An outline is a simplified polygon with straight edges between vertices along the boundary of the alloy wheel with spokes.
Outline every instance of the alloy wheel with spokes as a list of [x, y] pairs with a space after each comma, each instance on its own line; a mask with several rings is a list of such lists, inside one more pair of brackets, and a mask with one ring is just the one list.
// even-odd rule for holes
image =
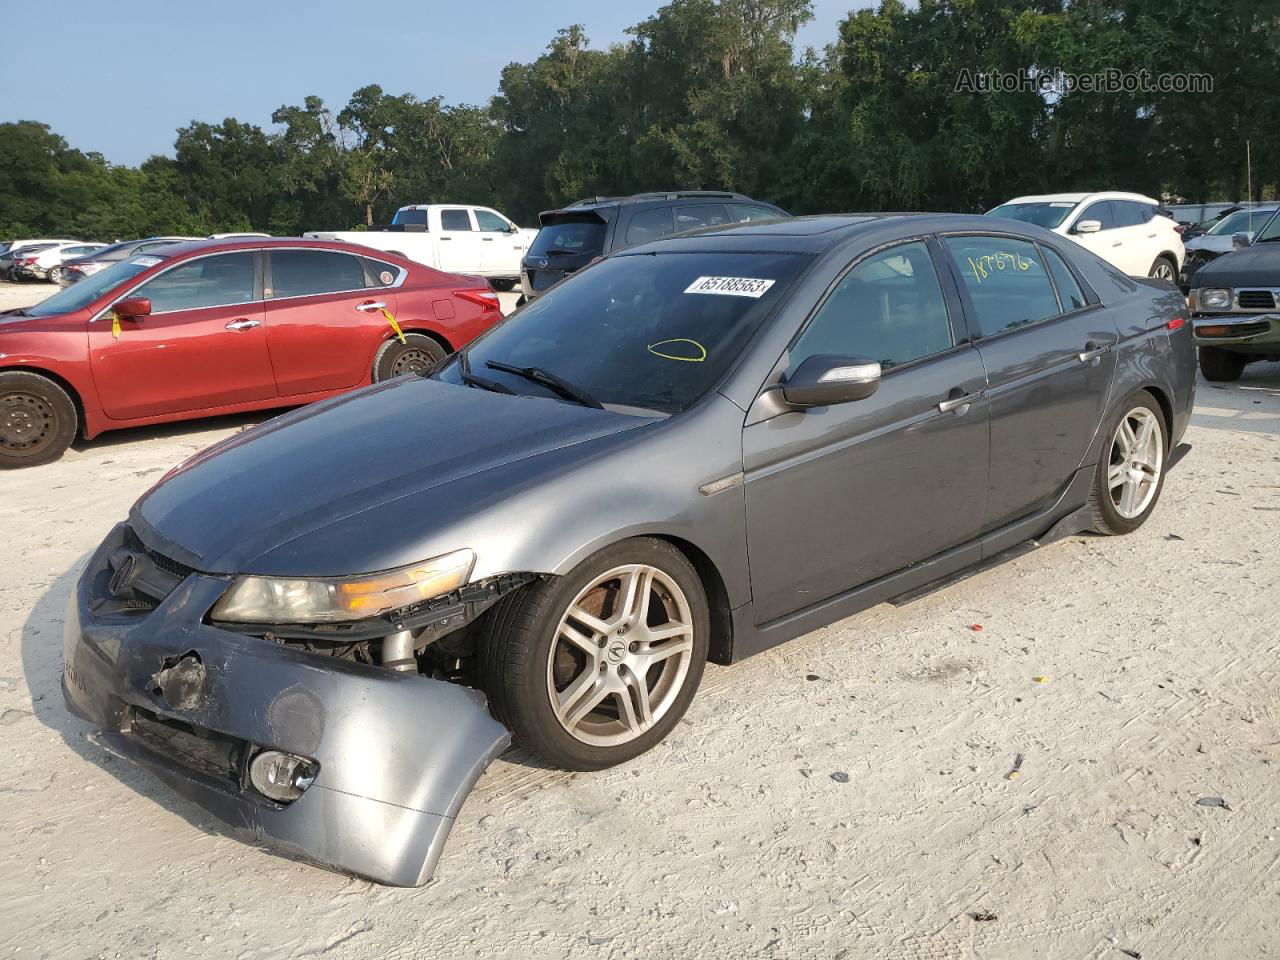
[[1167, 281], [1171, 283], [1175, 283], [1177, 278], [1176, 267], [1167, 259], [1162, 257], [1154, 263], [1151, 271], [1150, 276], [1154, 278]]
[[1168, 433], [1163, 414], [1154, 396], [1146, 390], [1136, 392], [1119, 408], [1122, 412], [1108, 423], [1108, 441], [1099, 460], [1090, 502], [1093, 514], [1093, 530], [1104, 534], [1120, 534], [1135, 531], [1149, 516], [1160, 494], [1167, 464]]
[[561, 618], [547, 661], [547, 690], [556, 717], [567, 732], [585, 743], [601, 746], [618, 745], [638, 738], [663, 717], [680, 691], [693, 655], [693, 627], [688, 600], [677, 583], [667, 574], [651, 565], [637, 563], [620, 566], [600, 574], [579, 592]]
[[1163, 434], [1157, 416], [1146, 407], [1135, 407], [1122, 418], [1113, 437], [1108, 474], [1108, 490], [1118, 514], [1126, 520], [1133, 520], [1142, 514], [1154, 498], [1163, 465]]
[[706, 589], [690, 560], [676, 545], [654, 537], [634, 537], [600, 549], [563, 575], [541, 578], [504, 597], [485, 615], [476, 639], [477, 673], [494, 716], [510, 728], [523, 746], [563, 769], [598, 770], [630, 760], [659, 743], [680, 721], [698, 689], [710, 648], [711, 616]]

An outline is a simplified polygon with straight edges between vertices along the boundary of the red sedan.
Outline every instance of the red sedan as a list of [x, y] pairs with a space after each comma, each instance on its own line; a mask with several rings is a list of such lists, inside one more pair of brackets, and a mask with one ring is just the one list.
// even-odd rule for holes
[[128, 258], [28, 308], [0, 313], [0, 467], [23, 467], [57, 460], [80, 431], [87, 440], [106, 430], [207, 416], [305, 404], [403, 373], [424, 369], [500, 321], [499, 301], [483, 279], [439, 272], [395, 255], [345, 243], [292, 239], [182, 242]]

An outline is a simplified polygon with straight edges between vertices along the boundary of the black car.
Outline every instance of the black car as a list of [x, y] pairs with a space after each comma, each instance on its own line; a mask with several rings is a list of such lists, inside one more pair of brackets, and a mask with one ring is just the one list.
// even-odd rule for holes
[[1209, 381], [1228, 382], [1238, 380], [1248, 363], [1263, 360], [1280, 360], [1280, 213], [1276, 213], [1251, 237], [1243, 247], [1220, 256], [1202, 266], [1193, 276], [1189, 297], [1201, 372]]
[[521, 273], [522, 303], [535, 298], [556, 283], [600, 257], [617, 250], [695, 228], [790, 217], [788, 213], [775, 206], [737, 193], [710, 191], [648, 192], [627, 197], [590, 197], [565, 207], [540, 213], [541, 230], [523, 259]]

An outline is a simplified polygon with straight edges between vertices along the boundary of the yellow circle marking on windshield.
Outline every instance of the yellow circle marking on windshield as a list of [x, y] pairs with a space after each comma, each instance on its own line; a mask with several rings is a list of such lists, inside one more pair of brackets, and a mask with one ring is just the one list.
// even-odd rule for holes
[[[706, 360], [708, 353], [705, 347], [695, 340], [684, 338], [674, 338], [647, 345], [647, 351], [656, 356], [666, 359], [685, 362], [702, 362]], [[658, 349], [670, 344], [689, 344], [699, 352], [700, 356], [681, 356]]]

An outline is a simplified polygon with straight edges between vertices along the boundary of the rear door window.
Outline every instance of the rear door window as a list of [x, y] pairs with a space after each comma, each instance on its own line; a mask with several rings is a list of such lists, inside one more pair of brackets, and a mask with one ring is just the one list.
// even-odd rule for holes
[[723, 204], [705, 204], [701, 205], [677, 207], [675, 211], [676, 231], [683, 231], [705, 226], [723, 225], [729, 222], [727, 210]]
[[351, 254], [321, 250], [272, 250], [270, 254], [271, 262], [271, 296], [276, 299], [360, 290], [366, 286], [364, 270], [359, 259]]
[[1100, 230], [1114, 229], [1117, 225], [1110, 201], [1099, 201], [1090, 205], [1080, 216], [1077, 220], [1077, 224], [1085, 220], [1098, 220], [1101, 225]]
[[472, 231], [472, 227], [469, 212], [465, 209], [445, 209], [440, 212], [442, 230], [451, 231]]
[[944, 243], [955, 260], [972, 304], [981, 337], [989, 337], [1055, 316], [1060, 312], [1056, 295], [1038, 248], [1030, 242], [1006, 237], [983, 236], [944, 237]]
[[637, 211], [633, 216], [627, 230], [625, 241], [629, 246], [657, 239], [674, 231], [672, 209], [667, 206], [653, 209]]
[[727, 206], [730, 217], [737, 222], [746, 222], [779, 218], [782, 215], [778, 212], [762, 206], [742, 204], [729, 204]]
[[255, 300], [254, 285], [256, 254], [252, 252], [237, 252], [188, 261], [160, 274], [133, 292], [131, 296], [149, 298], [153, 314], [247, 303]]
[[1112, 200], [1111, 204], [1117, 226], [1124, 227], [1142, 225], [1150, 219], [1147, 208], [1143, 205], [1132, 201], [1118, 200]]

